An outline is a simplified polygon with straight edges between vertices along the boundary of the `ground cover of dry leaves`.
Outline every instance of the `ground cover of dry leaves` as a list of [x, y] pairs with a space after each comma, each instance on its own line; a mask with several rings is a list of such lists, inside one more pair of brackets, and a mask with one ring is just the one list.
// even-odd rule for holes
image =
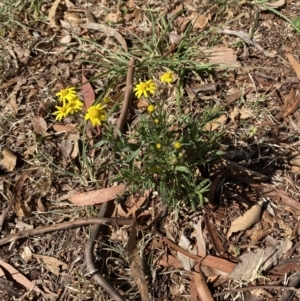
[[[287, 18], [283, 18], [254, 1], [128, 1], [34, 0], [13, 3], [5, 0], [0, 6], [1, 37], [0, 114], [0, 196], [1, 204], [0, 227], [0, 300], [114, 300], [87, 270], [85, 262], [85, 248], [93, 226], [75, 223], [97, 217], [101, 203], [113, 202], [113, 211], [106, 215], [114, 225], [102, 229], [94, 249], [95, 261], [99, 272], [117, 292], [122, 300], [299, 300], [300, 223], [298, 218], [300, 187], [298, 174], [300, 165], [299, 143], [300, 36], [286, 19], [294, 20], [299, 14], [299, 2], [290, 0], [264, 3]], [[104, 74], [109, 70], [120, 73], [118, 80], [110, 84], [107, 95], [111, 99], [114, 112], [108, 121], [116, 125], [126, 90], [127, 67], [131, 57], [135, 57], [137, 66], [142, 60], [136, 51], [143, 40], [150, 45], [148, 54], [149, 67], [164, 72], [162, 57], [167, 59], [173, 56], [188, 28], [191, 42], [190, 48], [203, 54], [202, 58], [194, 57], [195, 63], [215, 65], [207, 72], [195, 72], [191, 67], [184, 78], [176, 78], [165, 92], [165, 102], [173, 113], [176, 83], [182, 82], [180, 107], [187, 114], [198, 115], [209, 105], [222, 105], [222, 115], [208, 126], [211, 131], [224, 133], [222, 140], [224, 155], [204, 171], [212, 183], [205, 195], [207, 202], [194, 210], [180, 203], [175, 207], [166, 207], [158, 192], [152, 190], [122, 195], [127, 183], [117, 182], [108, 187], [109, 169], [104, 172], [100, 167], [108, 163], [112, 156], [100, 146], [104, 127], [83, 126], [80, 117], [69, 117], [57, 122], [53, 113], [57, 104], [56, 93], [66, 87], [77, 86], [85, 106], [89, 107], [103, 91], [110, 74]], [[132, 105], [127, 115], [124, 134], [134, 130], [138, 119], [136, 113], [146, 114], [147, 102], [132, 95]], [[162, 34], [161, 24], [155, 21], [162, 17], [170, 26], [169, 44], [159, 56], [154, 50], [152, 36]], [[117, 218], [128, 218], [133, 225], [119, 226]], [[115, 60], [111, 69], [111, 58], [120, 59], [120, 71]], [[66, 228], [46, 230], [63, 224]], [[202, 34], [201, 44], [194, 38]], [[82, 151], [87, 144], [88, 150], [83, 157]], [[136, 73], [135, 82], [141, 80]], [[11, 236], [22, 232], [21, 237]]]

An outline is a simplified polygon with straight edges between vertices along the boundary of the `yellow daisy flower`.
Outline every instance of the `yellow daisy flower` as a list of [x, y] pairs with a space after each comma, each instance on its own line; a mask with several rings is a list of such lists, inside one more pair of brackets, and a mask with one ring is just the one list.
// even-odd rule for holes
[[68, 114], [73, 114], [82, 110], [83, 104], [80, 99], [76, 96], [72, 98], [73, 99], [69, 101], [66, 105]]
[[160, 78], [161, 82], [164, 82], [169, 83], [173, 82], [173, 73], [171, 72], [165, 72]]
[[55, 119], [59, 121], [62, 121], [60, 120], [68, 115], [68, 111], [67, 106], [63, 105], [62, 107], [58, 106], [56, 106], [57, 111], [52, 114], [57, 116], [56, 117]]
[[152, 81], [154, 80], [149, 80], [145, 82], [140, 82], [139, 85], [138, 83], [134, 89], [136, 97], [139, 98], [143, 95], [146, 97], [148, 97], [148, 93], [154, 94], [156, 90], [156, 84]]
[[150, 104], [149, 106], [148, 104], [147, 110], [150, 114], [154, 112], [155, 110], [155, 109], [154, 105]]
[[60, 90], [57, 94], [56, 92], [56, 96], [60, 97], [59, 98], [59, 101], [63, 102], [67, 100], [70, 101], [76, 96], [76, 88], [74, 87], [67, 87], [67, 88]]
[[174, 143], [174, 148], [176, 149], [180, 149], [182, 146], [181, 142], [177, 141]]
[[87, 112], [85, 116], [85, 120], [90, 120], [93, 126], [99, 125], [100, 126], [102, 121], [105, 121], [106, 119], [105, 107], [100, 104], [96, 104], [88, 108]]

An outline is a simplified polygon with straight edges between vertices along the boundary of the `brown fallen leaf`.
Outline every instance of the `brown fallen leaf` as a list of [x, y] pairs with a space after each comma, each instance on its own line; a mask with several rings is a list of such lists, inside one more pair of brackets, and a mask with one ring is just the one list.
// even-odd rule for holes
[[61, 271], [61, 270], [65, 270], [68, 269], [68, 265], [61, 261], [53, 257], [41, 255], [33, 254], [33, 258], [34, 257], [39, 261], [41, 260], [45, 265], [46, 269], [47, 269], [58, 277]]
[[36, 168], [30, 168], [32, 169], [25, 170], [22, 174], [18, 179], [13, 189], [13, 199], [12, 203], [13, 209], [17, 216], [20, 217], [25, 217], [23, 216], [29, 217], [31, 212], [30, 208], [28, 205], [29, 200], [30, 202], [31, 196], [27, 196], [27, 198], [23, 194], [21, 197], [22, 192], [22, 189], [26, 180], [30, 175]]
[[84, 20], [79, 17], [76, 13], [72, 12], [65, 12], [64, 15], [64, 21], [69, 23], [72, 27], [77, 27], [79, 24], [84, 22]]
[[200, 264], [198, 264], [199, 266], [198, 271], [192, 273], [191, 282], [193, 281], [195, 284], [197, 290], [198, 296], [200, 299], [201, 300], [209, 301], [213, 301], [213, 298], [209, 289], [207, 285], [205, 277], [203, 273], [200, 268]]
[[[195, 260], [179, 251], [177, 252], [177, 256], [181, 263], [183, 267], [186, 271], [191, 271], [194, 266], [195, 266]], [[178, 246], [182, 249], [186, 251], [190, 254], [192, 254], [196, 255], [196, 251], [193, 247], [188, 239], [182, 234], [179, 239]]]
[[236, 55], [234, 50], [230, 48], [228, 48], [224, 46], [215, 46], [212, 48], [203, 50], [204, 55], [208, 55], [208, 62], [223, 65], [236, 67], [240, 67], [241, 63], [237, 60], [237, 55]]
[[78, 206], [85, 206], [89, 205], [100, 204], [115, 199], [116, 195], [121, 193], [125, 190], [125, 185], [121, 184], [120, 185], [92, 191], [88, 192], [78, 192], [74, 195], [69, 198], [69, 201]]
[[291, 89], [289, 93], [285, 99], [284, 108], [284, 113], [282, 117], [284, 118], [294, 113], [298, 110], [300, 101], [300, 95], [299, 90], [295, 91], [294, 89]]
[[73, 149], [73, 144], [71, 140], [67, 138], [65, 139], [63, 139], [60, 145], [60, 151], [62, 155], [65, 159], [69, 158], [71, 153]]
[[120, 11], [119, 10], [115, 13], [110, 13], [106, 14], [105, 19], [105, 23], [109, 23], [108, 24], [111, 22], [112, 23], [120, 23], [122, 20], [122, 15]]
[[205, 258], [193, 254], [181, 248], [176, 244], [169, 239], [163, 236], [158, 232], [157, 232], [164, 242], [170, 246], [173, 249], [179, 252], [201, 264], [212, 268], [216, 269], [225, 273], [230, 273], [235, 265], [235, 264], [227, 260], [214, 256], [208, 255], [204, 257]]
[[108, 36], [114, 37], [121, 45], [126, 52], [128, 52], [128, 50], [127, 45], [125, 40], [120, 33], [116, 30], [103, 24], [101, 24], [89, 22], [90, 23], [83, 24], [80, 26], [86, 29], [97, 30], [101, 31], [102, 32]]
[[287, 57], [291, 65], [291, 66], [296, 74], [297, 78], [300, 79], [300, 65], [299, 63], [294, 57], [291, 53], [286, 53], [286, 57]]
[[214, 131], [220, 127], [221, 127], [225, 124], [227, 120], [227, 116], [225, 115], [221, 115], [221, 116], [208, 123], [204, 126], [204, 129], [207, 131]]
[[[281, 7], [285, 4], [285, 0], [277, 0], [279, 1], [271, 2], [264, 2], [264, 5], [272, 8], [277, 8]], [[264, 6], [260, 5], [259, 4], [259, 8], [262, 10], [267, 10]]]
[[214, 223], [210, 221], [209, 215], [207, 212], [204, 217], [205, 219], [205, 224], [210, 237], [214, 248], [216, 250], [217, 254], [221, 256], [225, 254], [225, 250], [222, 242], [218, 234], [217, 229]]
[[20, 273], [13, 267], [9, 264], [5, 262], [0, 259], [0, 266], [4, 268], [11, 276], [16, 282], [24, 286], [26, 289], [35, 291], [39, 294], [43, 294], [43, 293], [35, 284], [30, 281], [24, 276]]
[[34, 131], [36, 134], [43, 135], [47, 130], [47, 123], [43, 117], [35, 117], [34, 120]]
[[232, 222], [227, 234], [227, 237], [230, 237], [233, 233], [245, 230], [247, 229], [259, 221], [260, 219], [261, 212], [264, 201], [260, 200], [247, 211], [242, 215], [237, 218]]
[[83, 100], [86, 108], [87, 109], [94, 103], [95, 99], [95, 93], [93, 88], [86, 77], [84, 75], [82, 69], [82, 84], [81, 88], [83, 96]]
[[197, 247], [198, 255], [199, 255], [204, 257], [206, 254], [206, 244], [203, 232], [202, 227], [203, 218], [201, 218], [195, 226], [196, 237], [197, 243]]
[[247, 281], [251, 280], [251, 277], [256, 278], [258, 272], [262, 272], [266, 270], [274, 264], [276, 264], [279, 259], [281, 259], [284, 254], [291, 248], [292, 244], [290, 240], [286, 239], [279, 242], [274, 246], [263, 249], [257, 249], [253, 252], [249, 252], [242, 255], [238, 258], [238, 263], [229, 275], [230, 279]]
[[60, 28], [59, 27], [56, 22], [55, 19], [56, 11], [59, 4], [61, 0], [55, 0], [50, 9], [48, 15], [49, 21], [51, 26], [56, 28]]
[[28, 263], [31, 259], [32, 261], [32, 254], [31, 249], [27, 246], [25, 246], [21, 254], [22, 259], [26, 262], [24, 263]]
[[139, 250], [137, 246], [136, 235], [137, 237], [136, 220], [134, 220], [128, 242], [127, 249], [128, 259], [130, 266], [131, 270], [131, 274], [134, 278], [137, 285], [139, 289], [142, 301], [149, 301], [149, 292], [147, 283], [144, 270], [143, 264], [141, 259]]
[[171, 267], [180, 269], [184, 267], [182, 265], [181, 263], [176, 257], [172, 255], [165, 254], [158, 260], [157, 264], [158, 264], [164, 267]]
[[129, 211], [126, 215], [125, 217], [129, 217], [130, 215], [134, 216], [136, 211], [140, 208], [149, 196], [150, 192], [151, 191], [147, 190], [144, 192], [144, 196], [141, 196], [136, 203]]
[[205, 27], [209, 20], [205, 15], [202, 15], [196, 12], [193, 12], [191, 15], [192, 23], [194, 28], [199, 29], [203, 29]]
[[55, 124], [54, 123], [52, 127], [55, 132], [64, 132], [62, 131], [68, 132], [72, 132], [76, 127], [76, 125], [71, 125], [71, 124], [69, 125]]
[[4, 169], [9, 172], [13, 171], [16, 165], [17, 160], [17, 156], [11, 151], [8, 149], [4, 148], [3, 147], [1, 155], [4, 157], [0, 160], [0, 167]]

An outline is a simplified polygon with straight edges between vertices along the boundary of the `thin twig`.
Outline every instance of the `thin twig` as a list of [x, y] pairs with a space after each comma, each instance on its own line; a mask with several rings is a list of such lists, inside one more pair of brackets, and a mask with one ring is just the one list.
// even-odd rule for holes
[[132, 224], [132, 220], [130, 219], [118, 218], [120, 219], [110, 218], [100, 218], [96, 218], [80, 219], [63, 223], [47, 226], [45, 226], [33, 229], [22, 231], [8, 237], [0, 239], [0, 246], [4, 245], [11, 242], [32, 236], [51, 232], [63, 230], [92, 224], [109, 225], [128, 225]]
[[222, 29], [217, 32], [229, 35], [233, 35], [238, 37], [245, 41], [248, 44], [255, 47], [256, 48], [266, 56], [270, 58], [272, 58], [276, 57], [276, 55], [268, 52], [263, 49], [259, 44], [253, 41], [247, 33], [242, 31], [238, 31], [226, 29]]
[[[101, 225], [95, 225], [91, 233], [90, 239], [87, 241], [85, 251], [85, 258], [88, 272], [93, 274], [93, 278], [114, 300], [119, 301], [126, 301], [105, 279], [97, 270], [93, 257], [93, 252], [96, 240], [101, 228]], [[127, 75], [126, 88], [123, 105], [121, 111], [117, 124], [117, 128], [121, 133], [126, 119], [128, 108], [130, 107], [132, 91], [135, 60], [132, 57], [129, 62]], [[109, 207], [110, 202], [106, 202], [101, 205], [101, 208], [97, 218], [103, 218], [107, 214]], [[117, 141], [120, 138], [117, 130], [114, 130], [114, 137]]]

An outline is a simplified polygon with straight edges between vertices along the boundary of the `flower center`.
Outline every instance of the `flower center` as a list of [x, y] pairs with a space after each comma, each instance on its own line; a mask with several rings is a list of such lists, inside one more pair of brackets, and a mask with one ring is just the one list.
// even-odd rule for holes
[[68, 89], [63, 89], [62, 91], [61, 89], [61, 94], [62, 96], [66, 96], [68, 93]]
[[140, 86], [141, 91], [146, 91], [149, 87], [150, 86], [146, 83], [141, 83]]
[[99, 114], [99, 110], [95, 108], [91, 108], [89, 111], [90, 118], [97, 118]]

